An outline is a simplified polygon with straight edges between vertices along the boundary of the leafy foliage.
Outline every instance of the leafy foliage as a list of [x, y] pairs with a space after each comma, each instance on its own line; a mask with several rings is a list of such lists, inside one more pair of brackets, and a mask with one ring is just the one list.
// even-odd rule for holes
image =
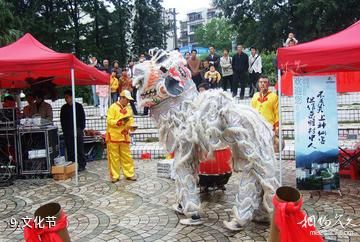
[[206, 46], [213, 45], [216, 49], [221, 50], [225, 48], [231, 49], [231, 42], [233, 35], [233, 26], [229, 21], [224, 18], [214, 18], [208, 23], [197, 28], [195, 32], [195, 41], [199, 43], [202, 46]]
[[262, 74], [268, 76], [269, 80], [272, 85], [274, 85], [276, 81], [277, 70], [276, 69], [275, 60], [276, 56], [275, 52], [266, 51], [262, 53], [261, 52], [262, 66]]
[[135, 14], [133, 26], [133, 31], [132, 36], [133, 40], [132, 51], [135, 54], [139, 54], [144, 53], [151, 48], [157, 47], [162, 48], [165, 46], [164, 40], [164, 36], [166, 33], [164, 24], [162, 22], [162, 10], [161, 1], [151, 0], [135, 0], [135, 9], [134, 14]]
[[0, 0], [0, 47], [8, 44], [20, 37], [21, 33], [21, 31], [17, 29], [20, 25], [20, 20], [16, 15], [12, 13], [11, 9], [13, 8], [13, 4], [5, 2], [4, 0]]
[[280, 46], [286, 40], [288, 32], [294, 32], [297, 38], [300, 42], [304, 42], [335, 33], [345, 28], [359, 20], [360, 1], [356, 0], [339, 1], [335, 0], [321, 0], [317, 1], [309, 0], [290, 0], [286, 1], [282, 0], [213, 0], [214, 4], [223, 10], [225, 16], [229, 18], [236, 28], [237, 36], [237, 41], [248, 46], [254, 45], [261, 49], [273, 50]]
[[[164, 40], [164, 26], [162, 22], [162, 10], [161, 1], [149, 0], [139, 0], [135, 1], [129, 0], [105, 0], [101, 1], [95, 0], [20, 0], [16, 1], [8, 0], [0, 0], [0, 34], [0, 44], [6, 44], [15, 40], [24, 33], [29, 32], [42, 43], [58, 52], [73, 52], [79, 58], [87, 62], [90, 55], [97, 56], [99, 61], [103, 59], [118, 60], [123, 66], [131, 55], [130, 48], [131, 46], [136, 54], [155, 46], [162, 47]], [[134, 17], [135, 23], [130, 25]], [[141, 14], [137, 14], [133, 17], [136, 12]], [[135, 16], [142, 16], [138, 18]]]
[[[165, 29], [162, 20], [162, 10], [161, 1], [150, 0], [127, 0], [18, 0], [0, 0], [0, 47], [14, 41], [25, 33], [30, 33], [46, 46], [59, 52], [71, 52], [87, 63], [90, 55], [96, 56], [100, 63], [103, 59], [118, 60], [121, 65], [126, 65], [127, 59], [131, 56], [130, 47], [132, 47], [135, 55], [156, 46], [163, 47]], [[91, 87], [76, 87], [77, 96], [81, 96], [87, 103], [91, 99]], [[64, 87], [57, 88], [59, 96], [63, 96]], [[134, 17], [135, 23], [130, 25]]]

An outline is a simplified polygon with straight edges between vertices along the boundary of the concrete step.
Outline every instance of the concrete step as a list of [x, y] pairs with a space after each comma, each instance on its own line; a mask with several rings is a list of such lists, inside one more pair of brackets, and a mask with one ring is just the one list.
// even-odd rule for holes
[[[147, 116], [135, 116], [135, 122], [138, 126], [138, 128], [133, 135], [134, 141], [143, 141], [157, 139], [158, 137], [158, 129], [153, 119]], [[348, 121], [349, 123], [339, 123], [338, 130], [340, 140], [341, 139], [345, 139], [351, 136], [357, 135], [360, 136], [360, 122], [355, 122], [351, 123]], [[104, 133], [106, 129], [106, 120], [95, 117], [88, 117], [86, 120], [86, 129], [91, 129], [99, 131]], [[294, 139], [295, 135], [294, 126], [293, 124], [288, 124], [284, 123], [282, 127], [282, 131], [284, 139]], [[60, 132], [62, 132], [59, 118], [54, 119], [54, 124], [58, 126]]]
[[[99, 107], [89, 106], [83, 106], [86, 118], [87, 117], [96, 116], [100, 116], [100, 109]], [[60, 118], [60, 115], [61, 107], [59, 108], [53, 108], [53, 119]]]
[[[86, 129], [91, 129], [99, 131], [104, 133], [106, 129], [106, 120], [105, 118], [101, 119], [100, 117], [90, 116], [91, 117], [86, 117]], [[157, 128], [155, 123], [154, 120], [147, 116], [135, 116], [135, 124], [138, 125], [139, 129], [155, 129]], [[59, 128], [59, 132], [62, 132], [60, 120], [60, 117], [58, 117], [53, 119], [53, 123]]]
[[[339, 139], [341, 140], [352, 139], [356, 139], [358, 136], [360, 139], [360, 123], [348, 123], [344, 124], [339, 124], [338, 129]], [[158, 134], [158, 129], [137, 129], [132, 135], [133, 141], [138, 142], [146, 142], [157, 141], [159, 137]], [[282, 128], [283, 138], [289, 140], [293, 139], [295, 138], [295, 134], [294, 125], [283, 125]]]
[[[348, 139], [354, 139], [354, 135], [356, 137], [360, 137], [360, 123], [339, 123], [338, 125], [338, 129], [339, 139], [343, 139], [341, 140]], [[283, 138], [286, 139], [293, 139], [295, 138], [295, 134], [294, 125], [284, 125], [282, 126], [282, 130]]]
[[[293, 140], [285, 140], [285, 147], [282, 153], [282, 159], [287, 160], [294, 160], [295, 158], [295, 141]], [[354, 149], [356, 145], [358, 142], [358, 140], [354, 139], [346, 140], [339, 140], [339, 146], [344, 149]], [[278, 155], [277, 156], [278, 158]]]
[[159, 139], [158, 129], [137, 129], [136, 131], [131, 134], [131, 135], [133, 142], [157, 142]]
[[[342, 120], [349, 121], [360, 121], [360, 105], [348, 105], [344, 106], [338, 106], [337, 111], [338, 109], [338, 117], [341, 122]], [[283, 122], [288, 123], [293, 123], [294, 112], [293, 107], [288, 107], [286, 106], [282, 108], [282, 116]], [[100, 111], [99, 107], [89, 106], [84, 106], [84, 109], [86, 117], [99, 117], [100, 115]], [[53, 111], [53, 118], [56, 119], [60, 118], [60, 112], [61, 108], [54, 108]], [[152, 118], [145, 116], [146, 119], [146, 117], [150, 119]]]
[[[167, 154], [162, 146], [162, 145], [157, 142], [148, 142], [150, 143], [142, 142], [136, 142], [131, 145], [131, 149], [132, 153], [134, 159], [140, 159], [142, 154], [146, 153], [150, 153], [152, 159], [162, 158]], [[285, 140], [285, 147], [282, 153], [282, 159], [285, 160], [294, 160], [295, 158], [294, 140]], [[345, 149], [352, 149], [356, 146], [357, 140], [339, 140], [339, 146]], [[279, 158], [279, 154], [277, 154], [277, 158]]]
[[[59, 99], [55, 100], [57, 101], [51, 101], [53, 100], [46, 99], [45, 102], [49, 103], [52, 107], [53, 109], [60, 108], [65, 104], [65, 99], [63, 98]], [[76, 100], [76, 102], [83, 104], [83, 99], [82, 97], [78, 97], [74, 100]], [[26, 106], [27, 105], [28, 105], [27, 101], [22, 101], [21, 104], [22, 107]]]
[[[360, 95], [357, 93], [343, 93], [339, 94], [338, 92], [337, 97], [337, 102], [338, 106], [353, 105], [357, 104], [358, 106], [360, 103]], [[283, 96], [281, 98], [281, 106], [284, 107], [293, 107], [294, 105], [294, 99], [293, 97]], [[250, 105], [251, 99], [245, 93], [245, 99], [241, 100], [237, 97], [236, 98], [237, 102], [242, 104], [249, 105]]]
[[136, 143], [131, 145], [131, 149], [132, 155], [134, 159], [140, 159], [142, 154], [149, 153], [150, 153], [151, 157], [151, 159], [159, 159], [163, 158], [166, 154], [166, 153], [163, 147], [157, 142], [148, 142], [150, 143], [142, 142], [138, 142]]
[[[360, 108], [353, 107], [355, 108], [353, 109], [338, 108], [337, 113], [338, 122], [347, 122], [345, 123], [352, 122], [360, 122]], [[283, 123], [286, 124], [290, 124], [294, 123], [294, 110], [285, 110], [287, 111], [282, 110], [282, 116], [281, 118]]]

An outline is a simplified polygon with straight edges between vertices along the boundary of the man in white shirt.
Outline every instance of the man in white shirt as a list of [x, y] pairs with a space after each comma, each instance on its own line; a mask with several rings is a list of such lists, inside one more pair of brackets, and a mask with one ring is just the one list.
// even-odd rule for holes
[[251, 47], [251, 53], [249, 57], [249, 73], [250, 85], [250, 89], [249, 96], [252, 97], [257, 91], [257, 82], [261, 74], [262, 70], [262, 63], [261, 56], [255, 52], [257, 52], [257, 51], [255, 47]]

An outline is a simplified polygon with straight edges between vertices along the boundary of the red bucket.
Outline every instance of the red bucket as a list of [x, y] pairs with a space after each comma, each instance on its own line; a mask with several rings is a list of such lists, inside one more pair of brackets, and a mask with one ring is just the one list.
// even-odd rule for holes
[[199, 174], [202, 175], [219, 175], [229, 173], [233, 172], [232, 171], [232, 161], [231, 163], [232, 158], [232, 154], [230, 148], [224, 148], [226, 149], [221, 149], [214, 151], [214, 158], [216, 158], [212, 160], [208, 160], [200, 161], [199, 170]]

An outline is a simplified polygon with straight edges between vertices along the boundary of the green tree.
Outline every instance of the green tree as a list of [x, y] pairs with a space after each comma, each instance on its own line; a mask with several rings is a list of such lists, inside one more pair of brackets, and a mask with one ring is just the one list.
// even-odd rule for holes
[[59, 0], [38, 1], [34, 0], [25, 0], [13, 1], [7, 0], [8, 2], [12, 2], [14, 7], [11, 10], [13, 14], [19, 17], [21, 23], [17, 27], [24, 33], [30, 33], [41, 42], [47, 46], [57, 51], [66, 52], [71, 52], [73, 49], [73, 33], [71, 30], [71, 22], [68, 14], [64, 8], [66, 7], [63, 1]]
[[108, 54], [109, 58], [118, 59], [121, 65], [126, 64], [127, 57], [131, 54], [129, 53], [130, 41], [130, 32], [131, 14], [133, 7], [130, 0], [110, 0], [114, 5], [116, 9], [113, 13], [112, 11], [111, 20], [110, 32], [108, 36], [111, 44], [107, 46], [105, 50]]
[[3, 46], [8, 44], [14, 41], [21, 36], [22, 32], [18, 29], [20, 26], [20, 20], [17, 16], [12, 13], [11, 8], [13, 8], [13, 6], [9, 3], [5, 2], [4, 0], [0, 0], [0, 46]]
[[234, 34], [233, 29], [234, 29], [232, 25], [229, 21], [224, 18], [215, 18], [206, 24], [199, 27], [195, 30], [195, 41], [199, 43], [200, 45], [204, 46], [215, 45], [216, 49], [221, 50], [225, 48], [231, 49], [231, 41]]
[[84, 54], [83, 51], [87, 49], [82, 46], [80, 37], [86, 35], [85, 27], [85, 23], [84, 25], [81, 20], [87, 15], [86, 13], [82, 13], [83, 8], [87, 2], [89, 0], [66, 0], [64, 1], [63, 2], [63, 8], [66, 12], [68, 16], [70, 19], [70, 27], [68, 31], [71, 35], [72, 37], [73, 51], [76, 56], [80, 58]]
[[[86, 30], [86, 34], [82, 44], [86, 49], [87, 54], [91, 54], [103, 59], [118, 60], [123, 66], [126, 62], [129, 43], [127, 43], [127, 36], [130, 30], [131, 8], [132, 7], [129, 0], [110, 0], [106, 1], [88, 0], [84, 5], [83, 9], [88, 15], [91, 20], [87, 22], [85, 26]], [[109, 8], [111, 4], [114, 8]], [[108, 9], [115, 9], [111, 11]]]
[[321, 0], [317, 1], [309, 0], [290, 0], [286, 1], [282, 0], [213, 0], [214, 4], [223, 10], [224, 15], [229, 18], [236, 28], [238, 42], [247, 46], [254, 45], [261, 49], [273, 50], [280, 46], [286, 39], [289, 32], [294, 32], [297, 38], [300, 42], [304, 42], [335, 33], [356, 22], [359, 18], [358, 10], [360, 9], [360, 1], [356, 0], [339, 1], [335, 0]]
[[161, 4], [162, 0], [158, 1], [154, 0], [135, 0], [134, 10], [135, 18], [134, 16], [132, 39], [133, 39], [132, 50], [134, 54], [144, 53], [150, 49], [156, 47], [163, 48], [165, 44], [164, 39], [165, 26], [162, 19], [162, 15], [163, 9]]

